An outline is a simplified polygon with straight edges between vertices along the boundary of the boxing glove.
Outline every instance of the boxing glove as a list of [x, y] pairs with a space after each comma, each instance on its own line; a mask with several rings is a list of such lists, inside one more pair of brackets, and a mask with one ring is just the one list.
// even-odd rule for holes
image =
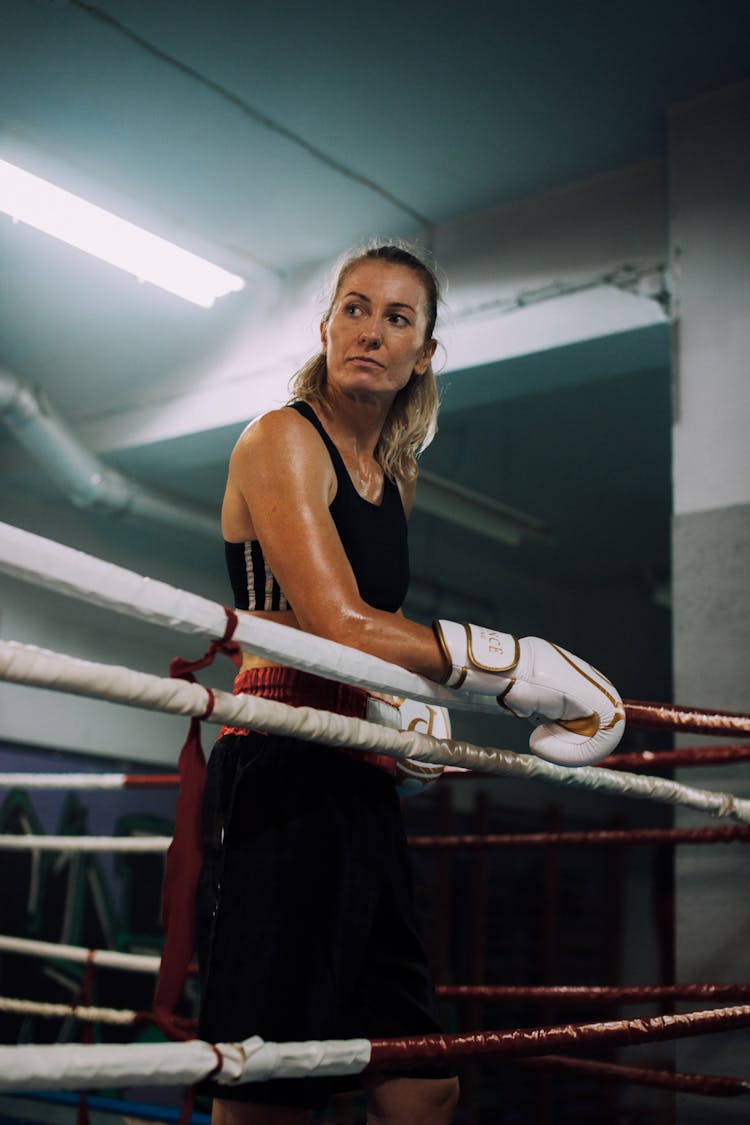
[[[403, 731], [415, 731], [438, 738], [451, 738], [450, 718], [447, 710], [436, 704], [429, 704], [396, 696], [382, 696], [371, 692], [368, 700], [367, 719]], [[405, 798], [419, 795], [442, 775], [444, 766], [407, 759], [396, 759], [394, 776], [399, 796]]]
[[[401, 731], [415, 731], [441, 739], [450, 739], [451, 735], [450, 717], [448, 711], [440, 706], [397, 697], [396, 702], [399, 709]], [[444, 766], [408, 759], [398, 759], [396, 765], [396, 779], [399, 796], [407, 798], [423, 793], [426, 787], [434, 783], [443, 774]]]
[[609, 680], [585, 661], [553, 643], [534, 637], [516, 638], [510, 634], [479, 626], [440, 620], [433, 623], [436, 636], [451, 669], [445, 684], [455, 690], [496, 696], [499, 706], [516, 716], [528, 719], [535, 726], [529, 741], [530, 749], [541, 758], [565, 766], [591, 764], [604, 758], [616, 748], [624, 732], [625, 710], [619, 694]]

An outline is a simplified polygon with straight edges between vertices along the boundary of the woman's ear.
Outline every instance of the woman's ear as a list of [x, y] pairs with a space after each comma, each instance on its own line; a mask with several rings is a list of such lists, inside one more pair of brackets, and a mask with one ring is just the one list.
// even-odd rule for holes
[[414, 368], [415, 374], [422, 375], [426, 372], [434, 354], [437, 346], [437, 341], [432, 339], [424, 345], [422, 354], [415, 364]]
[[321, 348], [322, 354], [325, 354], [327, 349], [327, 323], [324, 319], [320, 324]]

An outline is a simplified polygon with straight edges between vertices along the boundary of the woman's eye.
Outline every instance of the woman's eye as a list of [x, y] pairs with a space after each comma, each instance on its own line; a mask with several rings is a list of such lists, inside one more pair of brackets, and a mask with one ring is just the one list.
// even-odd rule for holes
[[398, 326], [405, 326], [409, 324], [409, 322], [407, 318], [401, 314], [391, 314], [390, 318], [391, 322]]
[[350, 303], [345, 306], [345, 312], [350, 316], [354, 316], [358, 315], [361, 311], [361, 306], [354, 303]]

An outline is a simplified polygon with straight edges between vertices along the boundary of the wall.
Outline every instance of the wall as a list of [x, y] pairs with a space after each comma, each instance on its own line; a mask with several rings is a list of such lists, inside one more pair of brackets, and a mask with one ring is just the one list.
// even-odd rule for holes
[[[750, 353], [750, 151], [747, 128], [750, 117], [750, 84], [746, 83], [675, 108], [669, 120], [670, 233], [677, 302], [675, 373], [673, 574], [675, 698], [698, 706], [750, 711], [750, 680], [747, 662], [750, 649], [750, 475], [748, 360]], [[750, 906], [747, 895], [750, 860], [746, 848], [678, 849], [676, 856], [677, 936], [677, 972], [679, 980], [742, 981], [750, 978]], [[675, 1048], [678, 1070], [747, 1076], [748, 1032], [683, 1041]], [[747, 770], [740, 767], [690, 772], [690, 782], [750, 797]], [[678, 1097], [679, 1124], [706, 1121], [706, 1105], [696, 1098]], [[747, 1108], [738, 1100], [724, 1102], [709, 1111], [712, 1121], [746, 1121]], [[677, 824], [693, 824], [696, 818], [678, 809]]]

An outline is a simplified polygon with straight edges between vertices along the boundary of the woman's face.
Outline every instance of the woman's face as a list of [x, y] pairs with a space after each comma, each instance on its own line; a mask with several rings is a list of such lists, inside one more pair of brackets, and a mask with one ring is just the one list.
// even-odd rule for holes
[[405, 266], [384, 261], [365, 259], [350, 269], [339, 286], [328, 320], [321, 325], [322, 348], [326, 356], [328, 390], [368, 401], [382, 401], [386, 406], [409, 381], [413, 373], [420, 375], [426, 371], [436, 346], [435, 340], [424, 341], [428, 322], [427, 298], [420, 276]]

